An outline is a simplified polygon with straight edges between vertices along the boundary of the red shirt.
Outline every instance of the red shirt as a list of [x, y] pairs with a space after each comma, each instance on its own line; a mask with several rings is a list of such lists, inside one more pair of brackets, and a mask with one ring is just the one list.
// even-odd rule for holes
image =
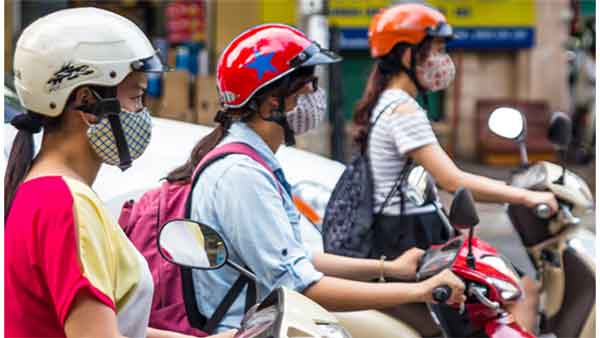
[[[72, 179], [54, 176], [36, 178], [21, 184], [14, 199], [5, 228], [5, 336], [10, 337], [65, 337], [64, 325], [76, 295], [82, 290], [86, 290], [94, 297], [114, 310], [119, 318], [119, 311], [125, 304], [135, 301], [139, 308], [125, 311], [129, 317], [126, 324], [136, 326], [135, 330], [127, 332], [119, 326], [121, 334], [145, 332], [152, 291], [147, 264], [140, 265], [137, 252], [116, 224], [109, 221], [99, 200], [88, 186]], [[150, 284], [149, 294], [147, 284], [140, 283], [143, 276], [147, 276]]]

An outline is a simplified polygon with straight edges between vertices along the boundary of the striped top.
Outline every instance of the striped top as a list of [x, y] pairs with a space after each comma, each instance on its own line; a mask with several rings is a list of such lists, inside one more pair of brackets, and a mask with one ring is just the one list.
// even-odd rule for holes
[[[401, 89], [387, 89], [381, 95], [378, 102], [373, 111], [371, 118], [371, 122], [375, 121], [381, 112], [383, 114], [372, 128], [368, 148], [368, 155], [371, 162], [374, 185], [373, 196], [374, 212], [379, 212], [383, 203], [396, 182], [407, 160], [406, 153], [429, 144], [434, 144], [438, 142], [424, 109], [409, 95]], [[387, 215], [400, 215], [400, 194], [396, 193], [388, 202], [383, 213]], [[405, 214], [411, 214], [426, 211], [418, 208], [409, 201], [405, 201]], [[401, 112], [394, 111], [401, 105], [411, 105], [415, 108], [409, 113], [404, 107]]]

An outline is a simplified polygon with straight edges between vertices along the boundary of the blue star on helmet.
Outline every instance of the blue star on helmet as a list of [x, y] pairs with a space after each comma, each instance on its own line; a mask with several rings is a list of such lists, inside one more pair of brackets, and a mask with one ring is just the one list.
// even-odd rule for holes
[[259, 80], [262, 80], [264, 73], [268, 71], [273, 72], [277, 72], [277, 69], [272, 65], [271, 60], [275, 53], [273, 52], [261, 55], [258, 50], [254, 50], [255, 60], [250, 63], [245, 67], [249, 68], [256, 69]]

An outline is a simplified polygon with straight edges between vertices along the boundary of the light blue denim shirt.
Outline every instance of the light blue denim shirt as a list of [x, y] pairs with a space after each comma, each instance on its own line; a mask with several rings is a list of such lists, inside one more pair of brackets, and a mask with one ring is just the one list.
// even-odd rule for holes
[[[275, 288], [282, 286], [301, 292], [306, 288], [322, 278], [323, 274], [315, 269], [311, 261], [312, 256], [308, 247], [303, 244], [299, 223], [300, 216], [288, 192], [289, 188], [280, 165], [268, 145], [250, 128], [244, 123], [236, 122], [229, 128], [229, 133], [220, 144], [235, 142], [242, 142], [252, 146], [271, 168], [277, 172], [277, 179], [257, 162], [244, 155], [230, 155], [215, 162], [205, 169], [199, 178], [192, 192], [192, 206], [191, 215], [193, 219], [211, 226], [223, 237], [229, 251], [229, 258], [239, 264], [248, 266], [256, 275], [258, 280], [258, 297], [261, 301]], [[195, 270], [193, 276], [197, 302], [201, 313], [207, 317], [211, 316], [239, 275], [239, 273], [227, 265], [218, 270], [211, 271]], [[239, 327], [244, 314], [245, 290], [240, 295], [222, 321], [217, 331]]]

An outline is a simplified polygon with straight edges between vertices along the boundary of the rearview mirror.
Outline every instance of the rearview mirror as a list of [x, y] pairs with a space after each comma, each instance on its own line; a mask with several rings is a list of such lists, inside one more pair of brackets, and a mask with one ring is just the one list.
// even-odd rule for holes
[[227, 249], [221, 236], [213, 229], [210, 226], [193, 221], [184, 219], [180, 220], [174, 220], [167, 223], [161, 228], [158, 238], [158, 248], [160, 253], [167, 261], [181, 266], [204, 270], [221, 268], [226, 262], [228, 255]]
[[561, 149], [566, 149], [570, 143], [571, 139], [572, 126], [571, 119], [564, 113], [560, 112], [556, 112], [552, 115], [548, 135], [548, 140], [556, 146]]
[[469, 229], [479, 223], [479, 219], [473, 198], [469, 190], [461, 187], [456, 191], [451, 205], [449, 218], [452, 225], [459, 229]]
[[521, 112], [513, 108], [501, 107], [493, 111], [488, 120], [488, 128], [495, 134], [506, 139], [517, 140], [523, 139], [525, 136], [525, 120]]

